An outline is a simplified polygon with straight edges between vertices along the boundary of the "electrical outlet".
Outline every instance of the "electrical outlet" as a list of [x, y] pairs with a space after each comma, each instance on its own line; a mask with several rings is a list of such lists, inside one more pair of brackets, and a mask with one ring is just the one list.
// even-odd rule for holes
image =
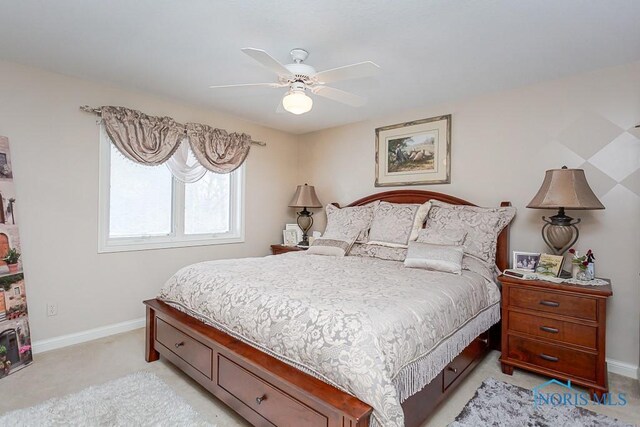
[[46, 307], [47, 309], [47, 316], [56, 316], [58, 313], [58, 308], [57, 304], [53, 303], [48, 303]]

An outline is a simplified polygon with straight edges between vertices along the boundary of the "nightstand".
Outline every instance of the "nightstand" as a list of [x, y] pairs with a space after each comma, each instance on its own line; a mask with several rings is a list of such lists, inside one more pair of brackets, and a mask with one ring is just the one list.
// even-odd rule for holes
[[276, 245], [271, 245], [271, 250], [273, 255], [277, 255], [289, 252], [302, 251], [307, 250], [296, 246], [287, 246], [279, 244], [274, 244]]
[[511, 375], [515, 367], [573, 383], [588, 388], [590, 396], [596, 395], [599, 397], [608, 392], [607, 370], [605, 358], [606, 326], [606, 299], [612, 295], [611, 283], [605, 286], [585, 286], [555, 283], [538, 280], [523, 280], [503, 275], [498, 278], [502, 284], [502, 352], [500, 360], [503, 373]]

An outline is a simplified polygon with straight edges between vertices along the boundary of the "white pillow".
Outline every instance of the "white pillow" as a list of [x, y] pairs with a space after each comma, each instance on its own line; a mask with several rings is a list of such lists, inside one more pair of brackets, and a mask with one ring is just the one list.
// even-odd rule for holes
[[462, 246], [468, 233], [463, 229], [450, 229], [429, 227], [419, 230], [416, 242], [427, 243], [441, 245], [458, 246]]
[[375, 210], [369, 233], [369, 244], [382, 245], [382, 246], [406, 248], [408, 243], [415, 240], [425, 221], [429, 211], [431, 204], [427, 202], [423, 204], [400, 204], [385, 202], [381, 202]]
[[355, 237], [348, 240], [344, 239], [334, 239], [322, 237], [315, 239], [306, 252], [306, 254], [324, 255], [327, 256], [343, 257], [348, 254], [355, 241]]
[[407, 256], [404, 262], [405, 267], [416, 268], [420, 268], [456, 274], [460, 275], [462, 272], [462, 261], [464, 253], [461, 246], [436, 245], [432, 244], [416, 242], [410, 242], [408, 249]]
[[379, 202], [378, 201], [362, 206], [339, 208], [330, 204], [326, 206], [327, 223], [323, 237], [335, 239], [350, 240], [353, 235], [357, 236], [357, 242], [367, 242], [368, 231], [372, 221], [375, 209]]

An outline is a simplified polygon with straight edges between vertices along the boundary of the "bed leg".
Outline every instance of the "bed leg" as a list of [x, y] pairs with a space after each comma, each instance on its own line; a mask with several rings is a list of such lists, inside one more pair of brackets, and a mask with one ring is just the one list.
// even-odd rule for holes
[[146, 322], [145, 345], [145, 360], [148, 362], [153, 362], [159, 359], [159, 352], [154, 348], [155, 330], [155, 311], [151, 307], [147, 306], [146, 309]]

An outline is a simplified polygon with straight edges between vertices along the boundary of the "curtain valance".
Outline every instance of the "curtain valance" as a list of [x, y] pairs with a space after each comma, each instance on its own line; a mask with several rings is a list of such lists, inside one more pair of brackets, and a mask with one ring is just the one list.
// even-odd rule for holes
[[222, 174], [230, 173], [242, 165], [248, 155], [251, 144], [266, 145], [260, 142], [253, 141], [249, 135], [242, 133], [228, 133], [224, 130], [197, 123], [180, 124], [170, 117], [149, 116], [139, 111], [117, 106], [104, 106], [96, 109], [85, 106], [81, 109], [101, 116], [108, 136], [119, 151], [127, 158], [137, 163], [154, 166], [170, 161], [169, 169], [186, 175], [182, 179], [188, 182], [199, 179], [204, 173], [201, 168], [187, 167], [186, 162], [188, 151], [185, 143], [183, 148], [178, 150], [184, 139], [188, 139], [189, 145], [197, 161], [207, 170]]

